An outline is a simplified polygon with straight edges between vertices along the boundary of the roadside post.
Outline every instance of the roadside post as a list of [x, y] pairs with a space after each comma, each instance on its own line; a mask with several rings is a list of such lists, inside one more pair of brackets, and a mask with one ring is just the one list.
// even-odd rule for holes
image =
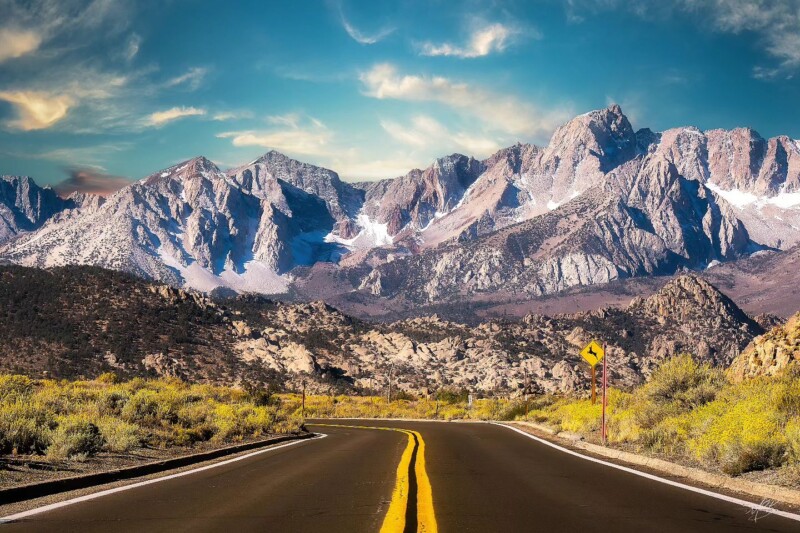
[[392, 381], [393, 367], [393, 363], [390, 363], [388, 378], [387, 402], [387, 406], [391, 404], [391, 397]]
[[301, 415], [303, 419], [305, 418], [306, 396], [306, 382], [304, 378], [302, 381], [302, 400]]
[[[602, 412], [601, 437], [602, 445], [605, 446], [607, 439], [607, 396], [608, 374], [607, 358], [603, 356], [603, 371], [602, 394]], [[605, 343], [603, 346], [603, 351], [605, 354]]]
[[596, 366], [604, 357], [604, 349], [595, 341], [593, 340], [581, 350], [580, 355], [591, 365], [591, 389], [592, 405], [596, 404]]

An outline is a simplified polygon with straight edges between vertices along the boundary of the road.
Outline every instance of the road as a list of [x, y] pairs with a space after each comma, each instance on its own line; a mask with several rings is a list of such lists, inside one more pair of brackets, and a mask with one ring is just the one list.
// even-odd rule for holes
[[404, 428], [418, 433], [325, 425], [309, 425], [310, 429], [328, 437], [305, 441], [206, 470], [115, 493], [16, 520], [0, 526], [0, 533], [19, 531], [33, 532], [98, 531], [225, 531], [229, 533], [311, 531], [336, 532], [403, 531], [415, 531], [419, 524], [425, 531], [458, 532], [593, 532], [800, 531], [800, 522], [769, 514], [754, 521], [752, 511], [739, 505], [661, 483], [569, 455], [501, 426], [487, 424], [377, 421], [319, 421], [326, 424]]

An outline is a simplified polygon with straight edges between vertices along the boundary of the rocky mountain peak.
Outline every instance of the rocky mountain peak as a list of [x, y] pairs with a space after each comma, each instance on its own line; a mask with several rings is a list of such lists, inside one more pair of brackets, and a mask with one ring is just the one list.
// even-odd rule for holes
[[273, 200], [285, 194], [286, 187], [281, 185], [282, 182], [307, 194], [316, 196], [324, 200], [332, 216], [340, 223], [356, 217], [363, 201], [363, 192], [342, 181], [337, 173], [331, 170], [295, 160], [279, 152], [271, 150], [249, 164], [229, 170], [226, 174], [239, 187], [246, 192], [260, 198]]
[[74, 202], [60, 198], [51, 187], [40, 187], [29, 176], [16, 176], [4, 175], [0, 180], [0, 244], [8, 241], [20, 233], [37, 229], [43, 225], [49, 218], [65, 209], [75, 207]]
[[221, 175], [220, 169], [212, 162], [204, 156], [199, 156], [179, 163], [145, 178], [140, 182], [146, 185], [154, 185], [170, 181], [181, 181], [201, 177], [217, 177]]
[[562, 203], [564, 199], [584, 191], [601, 181], [604, 175], [623, 163], [632, 159], [637, 155], [637, 139], [630, 123], [618, 105], [612, 105], [604, 109], [592, 111], [576, 117], [557, 129], [533, 172], [538, 183], [534, 188], [551, 190], [555, 203]]
[[686, 323], [698, 319], [706, 319], [740, 323], [746, 327], [755, 331], [760, 330], [760, 326], [756, 323], [729, 298], [706, 280], [693, 274], [678, 276], [653, 295], [645, 299], [636, 299], [630, 304], [630, 309], [638, 309], [660, 319]]

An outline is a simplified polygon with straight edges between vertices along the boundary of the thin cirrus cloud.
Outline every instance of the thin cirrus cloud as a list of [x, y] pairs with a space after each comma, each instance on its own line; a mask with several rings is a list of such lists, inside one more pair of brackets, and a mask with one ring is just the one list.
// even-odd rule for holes
[[330, 154], [330, 146], [333, 136], [332, 132], [320, 121], [312, 117], [302, 117], [296, 114], [269, 116], [266, 120], [275, 127], [264, 130], [255, 130], [223, 132], [216, 135], [217, 138], [230, 139], [233, 145], [237, 147], [250, 147], [254, 146], [288, 152], [292, 154], [318, 156]]
[[124, 56], [127, 61], [132, 61], [138, 54], [142, 42], [142, 38], [137, 33], [132, 33], [125, 44], [124, 51]]
[[145, 121], [147, 125], [152, 126], [159, 127], [173, 121], [192, 116], [203, 116], [207, 113], [205, 109], [192, 107], [180, 106], [182, 107], [175, 107], [162, 111], [155, 112], [149, 115]]
[[621, 9], [626, 9], [643, 18], [664, 17], [677, 13], [693, 17], [699, 25], [716, 32], [736, 34], [751, 32], [759, 37], [761, 47], [777, 61], [777, 65], [756, 65], [753, 69], [753, 77], [767, 79], [790, 75], [800, 67], [800, 2], [796, 0], [668, 0], [656, 3], [646, 0], [567, 0], [566, 7], [567, 16], [570, 21], [579, 23], [585, 21], [587, 17], [602, 11]]
[[165, 85], [168, 87], [184, 86], [191, 90], [195, 90], [199, 88], [208, 73], [208, 69], [204, 67], [192, 67], [185, 73], [167, 80]]
[[414, 148], [421, 149], [434, 147], [440, 152], [454, 149], [464, 151], [469, 154], [481, 157], [487, 156], [497, 151], [500, 147], [496, 141], [484, 137], [480, 137], [462, 132], [453, 132], [432, 117], [425, 115], [415, 115], [407, 126], [394, 121], [381, 120], [381, 126], [394, 140]]
[[[487, 56], [495, 52], [501, 52], [505, 50], [516, 35], [520, 33], [520, 30], [498, 23], [483, 25], [474, 31], [465, 45], [461, 46], [448, 43], [437, 44], [430, 42], [425, 42], [420, 45], [420, 54], [424, 56], [451, 56], [461, 58], [474, 58]], [[538, 33], [532, 34], [538, 37]]]
[[253, 114], [249, 111], [220, 111], [211, 116], [212, 120], [220, 122], [235, 120], [246, 119], [252, 118]]
[[498, 94], [488, 90], [440, 76], [405, 75], [400, 73], [393, 64], [383, 63], [377, 65], [360, 75], [364, 94], [372, 98], [424, 102], [436, 102], [478, 119], [489, 129], [517, 136], [536, 137], [548, 135], [569, 118], [571, 110], [567, 108], [553, 107], [546, 111], [512, 96]]
[[63, 95], [53, 95], [45, 92], [33, 91], [1, 91], [0, 99], [12, 105], [17, 117], [6, 122], [7, 127], [24, 131], [40, 130], [48, 128], [65, 118], [73, 102], [69, 96]]
[[342, 10], [341, 6], [339, 6], [339, 16], [342, 26], [348, 35], [354, 40], [360, 44], [365, 45], [371, 45], [379, 42], [394, 32], [396, 28], [390, 27], [383, 28], [372, 34], [368, 34], [361, 31], [352, 24], [345, 16]]
[[12, 59], [18, 58], [37, 50], [42, 42], [42, 35], [36, 31], [11, 28], [0, 28], [0, 63]]

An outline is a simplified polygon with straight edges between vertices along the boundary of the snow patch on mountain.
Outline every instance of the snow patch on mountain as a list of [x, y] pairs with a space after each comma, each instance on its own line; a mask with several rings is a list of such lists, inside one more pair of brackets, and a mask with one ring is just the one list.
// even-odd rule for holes
[[741, 209], [751, 205], [753, 205], [757, 208], [767, 205], [773, 205], [782, 209], [791, 209], [800, 207], [800, 192], [789, 193], [783, 192], [773, 196], [759, 196], [749, 192], [736, 189], [726, 190], [711, 182], [707, 182], [706, 186], [731, 204]]
[[393, 238], [389, 233], [388, 224], [375, 221], [371, 219], [368, 215], [362, 213], [357, 216], [356, 221], [357, 226], [361, 228], [358, 234], [354, 238], [346, 239], [332, 233], [324, 237], [325, 242], [340, 244], [352, 249], [365, 249], [383, 246], [389, 246], [393, 244]]
[[290, 280], [286, 277], [278, 275], [269, 265], [259, 261], [251, 261], [244, 264], [242, 272], [237, 272], [231, 269], [227, 268], [217, 275], [193, 261], [186, 267], [162, 247], [156, 251], [164, 265], [173, 270], [179, 275], [185, 285], [207, 293], [219, 287], [226, 287], [239, 292], [247, 292], [271, 294], [286, 293]]

